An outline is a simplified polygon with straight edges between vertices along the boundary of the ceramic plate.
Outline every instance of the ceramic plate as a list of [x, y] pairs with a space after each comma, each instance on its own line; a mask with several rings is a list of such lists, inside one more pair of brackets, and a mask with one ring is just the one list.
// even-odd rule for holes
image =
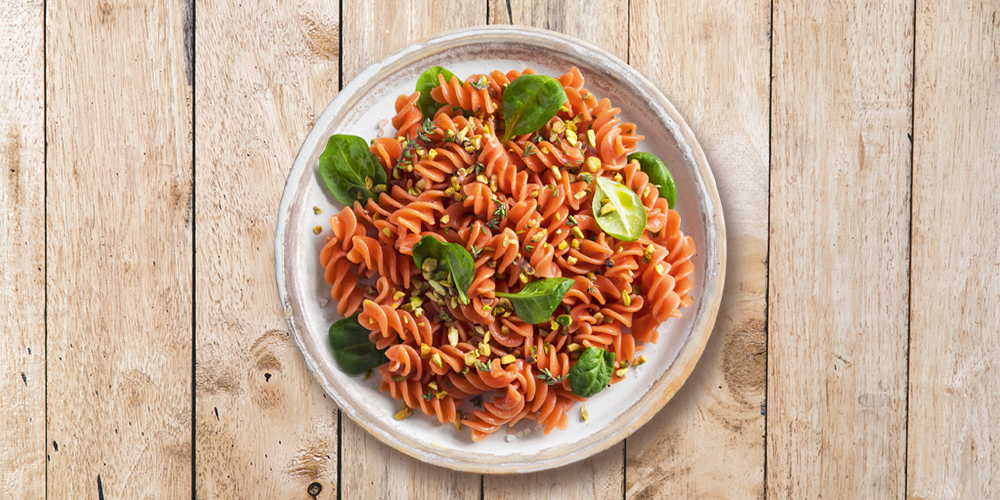
[[[277, 281], [288, 325], [312, 373], [342, 411], [379, 440], [419, 460], [454, 469], [480, 473], [523, 473], [556, 467], [587, 458], [619, 442], [649, 420], [672, 397], [690, 373], [701, 354], [715, 322], [722, 291], [725, 257], [725, 232], [717, 188], [702, 149], [678, 112], [650, 82], [622, 61], [582, 41], [551, 32], [520, 27], [492, 26], [451, 32], [415, 43], [365, 70], [344, 89], [325, 110], [303, 144], [290, 173], [278, 213], [275, 248]], [[621, 108], [623, 121], [636, 124], [646, 138], [639, 147], [664, 159], [676, 179], [682, 232], [693, 237], [696, 245], [693, 304], [682, 310], [683, 317], [662, 323], [658, 343], [642, 350], [648, 362], [630, 373], [626, 380], [588, 400], [589, 420], [580, 421], [578, 404], [571, 412], [569, 428], [544, 435], [532, 421], [523, 421], [516, 427], [519, 436], [509, 437], [503, 430], [478, 443], [472, 442], [468, 427], [460, 432], [418, 412], [401, 422], [393, 419], [401, 404], [378, 390], [376, 378], [350, 377], [338, 369], [327, 343], [329, 325], [339, 319], [317, 258], [329, 228], [328, 218], [343, 208], [327, 193], [316, 164], [330, 134], [341, 133], [373, 138], [377, 133], [379, 120], [394, 116], [394, 99], [401, 93], [412, 93], [419, 74], [431, 65], [442, 65], [461, 77], [490, 71], [533, 68], [540, 74], [558, 76], [578, 66], [590, 91]], [[312, 232], [317, 224], [326, 229], [319, 236]]]

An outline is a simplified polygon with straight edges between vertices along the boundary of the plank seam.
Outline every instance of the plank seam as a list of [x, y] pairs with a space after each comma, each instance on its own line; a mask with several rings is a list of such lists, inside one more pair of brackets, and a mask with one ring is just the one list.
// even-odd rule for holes
[[44, 439], [45, 461], [44, 476], [45, 482], [44, 493], [46, 500], [48, 497], [48, 470], [49, 466], [48, 453], [49, 438], [48, 401], [49, 386], [48, 381], [49, 368], [48, 363], [48, 289], [48, 179], [47, 170], [48, 148], [48, 106], [47, 83], [47, 0], [42, 0], [43, 42], [43, 206], [44, 229], [43, 240], [43, 260], [44, 298], [43, 311], [44, 333], [44, 380], [45, 384], [44, 393]]
[[910, 361], [910, 351], [912, 343], [912, 300], [913, 292], [912, 288], [913, 212], [914, 198], [913, 183], [915, 168], [915, 122], [916, 80], [916, 52], [917, 18], [917, 0], [913, 0], [913, 22], [911, 64], [911, 100], [910, 104], [911, 118], [909, 138], [910, 142], [910, 176], [909, 195], [908, 260], [907, 323], [906, 370], [905, 386], [906, 390], [904, 418], [904, 447], [903, 476], [904, 485], [903, 494], [905, 498], [908, 494], [908, 453], [909, 433]]
[[197, 499], [197, 385], [196, 381], [197, 361], [197, 302], [196, 298], [197, 290], [197, 275], [196, 202], [196, 150], [197, 137], [196, 118], [196, 0], [189, 0], [189, 6], [190, 26], [185, 26], [185, 37], [190, 36], [190, 45], [187, 49], [189, 58], [189, 82], [191, 86], [191, 128], [192, 132], [191, 183], [191, 202], [190, 206], [192, 254], [191, 268], [191, 333], [192, 337], [191, 354], [191, 499]]
[[[765, 347], [766, 352], [770, 352], [769, 337], [769, 313], [770, 285], [769, 281], [770, 275], [771, 203], [772, 195], [771, 191], [772, 183], [771, 179], [773, 166], [773, 90], [774, 68], [774, 0], [770, 4], [768, 33], [769, 45], [768, 114], [768, 220], [765, 284], [764, 325]], [[765, 355], [765, 390], [762, 410], [764, 421], [763, 451], [764, 455], [763, 476], [763, 497], [768, 499], [768, 455], [767, 451], [768, 439], [768, 398], [770, 383], [768, 361], [769, 357]]]

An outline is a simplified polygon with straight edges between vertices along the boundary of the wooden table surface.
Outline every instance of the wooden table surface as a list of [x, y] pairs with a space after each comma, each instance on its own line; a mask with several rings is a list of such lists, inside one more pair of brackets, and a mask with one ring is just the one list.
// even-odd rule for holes
[[[1000, 499], [1000, 0], [745, 1], [661, 0], [262, 1], [0, 0], [0, 332], [0, 498], [102, 499], [565, 498]], [[569, 467], [517, 477], [472, 475], [426, 465], [387, 448], [340, 414], [309, 374], [285, 324], [276, 290], [272, 251], [276, 210], [293, 157], [315, 120], [341, 87], [371, 63], [420, 38], [460, 27], [513, 22], [568, 33], [620, 57], [656, 84], [684, 115], [706, 152], [720, 188], [728, 230], [728, 279], [717, 326], [699, 365], [677, 396], [645, 427], [608, 451]]]

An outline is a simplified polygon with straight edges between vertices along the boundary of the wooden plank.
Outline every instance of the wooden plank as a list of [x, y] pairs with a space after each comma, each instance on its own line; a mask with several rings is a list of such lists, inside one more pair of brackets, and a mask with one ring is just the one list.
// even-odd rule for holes
[[[342, 76], [345, 85], [369, 65], [378, 61], [416, 40], [442, 32], [486, 23], [486, 3], [476, 0], [464, 0], [447, 4], [449, 15], [440, 15], [444, 4], [427, 0], [344, 0], [343, 5], [344, 44]], [[452, 471], [423, 463], [403, 455], [378, 441], [346, 417], [342, 419], [342, 498], [478, 498], [482, 481], [480, 475]]]
[[148, 3], [93, 1], [47, 3], [47, 185], [48, 322], [48, 493], [51, 498], [187, 498], [191, 497], [192, 323], [192, 268], [191, 183], [192, 176], [190, 55], [185, 46], [185, 26], [190, 10], [177, 2]]
[[899, 0], [888, 2], [775, 2], [773, 47], [771, 213], [768, 377], [767, 492], [773, 498], [899, 498], [904, 495], [909, 211], [911, 144], [908, 138], [912, 113], [913, 2]]
[[718, 184], [727, 226], [728, 260], [726, 283], [716, 326], [698, 366], [681, 390], [655, 418], [627, 440], [627, 498], [762, 498], [764, 494], [764, 405], [766, 370], [767, 209], [768, 171], [769, 41], [770, 3], [764, 0], [749, 2], [724, 2], [631, 0], [630, 64], [657, 84], [688, 122], [706, 153]]
[[305, 367], [304, 359], [290, 336], [277, 293], [274, 269], [274, 222], [287, 175], [304, 138], [338, 90], [340, 38], [338, 2], [316, 0], [293, 3], [271, 1], [197, 2], [196, 79], [196, 185], [197, 416], [196, 485], [198, 498], [298, 498], [337, 499], [337, 410]]
[[[527, 0], [511, 1], [489, 0], [489, 24], [509, 24], [524, 25], [556, 31], [579, 38], [599, 47], [623, 60], [628, 59], [628, 0], [605, 1], [590, 0], [574, 3], [567, 3], [554, 0]], [[619, 443], [589, 459], [554, 470], [518, 476], [517, 482], [501, 476], [485, 476], [483, 485], [484, 499], [614, 498], [622, 494], [624, 482], [624, 443]]]
[[1000, 142], [1000, 79], [1000, 2], [919, 2], [916, 19], [916, 54], [914, 130], [910, 361], [908, 429], [908, 499], [995, 498], [1000, 492], [1000, 445], [995, 437], [1000, 433], [1000, 361], [998, 297], [1000, 293], [1000, 236], [996, 230], [1000, 223]]
[[6, 337], [0, 345], [0, 439], [0, 498], [39, 499], [45, 497], [45, 363], [44, 152], [44, 13], [42, 1], [0, 0], [0, 68], [4, 68], [0, 76], [0, 150], [0, 289], [0, 330]]

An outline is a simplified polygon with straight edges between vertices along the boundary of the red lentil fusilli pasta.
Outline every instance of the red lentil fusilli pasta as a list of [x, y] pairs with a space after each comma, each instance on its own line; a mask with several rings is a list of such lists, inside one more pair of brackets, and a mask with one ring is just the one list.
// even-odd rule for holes
[[[395, 138], [379, 137], [369, 147], [389, 180], [372, 198], [357, 202], [330, 218], [331, 232], [319, 256], [339, 315], [354, 316], [389, 360], [375, 370], [382, 391], [444, 424], [469, 427], [476, 442], [523, 419], [533, 420], [547, 432], [568, 426], [567, 411], [583, 398], [572, 392], [566, 377], [584, 349], [597, 346], [614, 354], [613, 384], [625, 379], [628, 368], [645, 361], [638, 355], [643, 343], [657, 341], [657, 326], [691, 303], [694, 241], [680, 232], [680, 216], [669, 207], [638, 162], [626, 160], [643, 138], [632, 123], [623, 123], [615, 106], [586, 90], [581, 73], [575, 67], [557, 79], [568, 97], [560, 111], [539, 130], [500, 142], [506, 127], [502, 113], [504, 90], [523, 73], [494, 71], [462, 79], [440, 75], [430, 97], [443, 104], [433, 116], [424, 116], [419, 105], [420, 91], [395, 100]], [[476, 263], [466, 304], [444, 294], [424, 276], [412, 257], [414, 245], [427, 235], [465, 248]], [[635, 241], [621, 241], [602, 230], [592, 208], [595, 178], [610, 178], [634, 192], [647, 212], [646, 227]], [[568, 324], [524, 322], [500, 293], [518, 291], [530, 280], [561, 277], [573, 280], [555, 314], [569, 316]], [[457, 406], [472, 398], [477, 408], [463, 412]]]

